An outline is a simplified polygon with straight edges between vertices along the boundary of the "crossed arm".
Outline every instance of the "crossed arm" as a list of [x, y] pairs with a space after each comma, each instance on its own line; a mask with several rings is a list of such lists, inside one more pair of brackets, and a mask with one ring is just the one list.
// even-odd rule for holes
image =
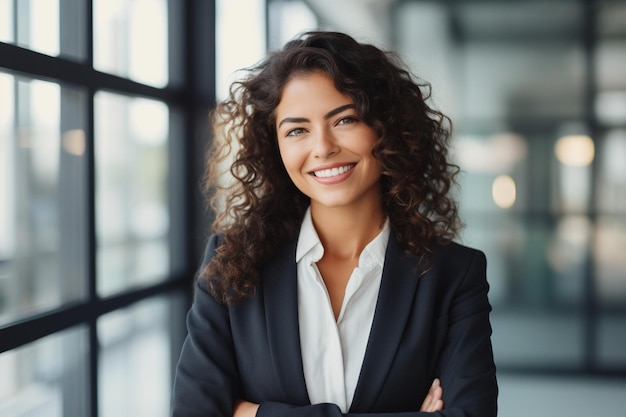
[[[423, 403], [420, 409], [420, 412], [432, 412], [441, 411], [443, 408], [443, 390], [439, 380], [437, 377], [433, 382]], [[247, 401], [240, 400], [235, 404], [235, 408], [233, 413], [233, 417], [255, 417], [260, 404], [258, 404]]]

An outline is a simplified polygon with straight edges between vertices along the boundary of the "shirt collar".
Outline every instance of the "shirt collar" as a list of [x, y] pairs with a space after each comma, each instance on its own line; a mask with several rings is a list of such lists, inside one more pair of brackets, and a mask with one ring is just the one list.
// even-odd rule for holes
[[[312, 221], [310, 206], [304, 216], [301, 226], [297, 244], [295, 261], [298, 263], [306, 256], [310, 257], [312, 262], [317, 262], [323, 257], [324, 249]], [[366, 245], [359, 258], [359, 267], [365, 267], [371, 265], [383, 265], [385, 254], [390, 233], [390, 223], [388, 218], [387, 218], [381, 231], [373, 240]]]
[[311, 214], [311, 210], [309, 206], [304, 216], [301, 226], [296, 251], [296, 263], [300, 262], [304, 256], [308, 255], [312, 257], [312, 262], [316, 262], [320, 260], [323, 255], [323, 247], [313, 224]]

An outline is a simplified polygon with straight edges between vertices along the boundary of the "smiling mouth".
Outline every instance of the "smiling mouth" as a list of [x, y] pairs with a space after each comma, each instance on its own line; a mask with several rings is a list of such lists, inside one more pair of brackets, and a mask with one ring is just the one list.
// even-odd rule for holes
[[353, 169], [356, 164], [349, 164], [347, 165], [330, 169], [325, 169], [311, 172], [311, 174], [319, 178], [329, 178], [337, 176], [345, 173]]

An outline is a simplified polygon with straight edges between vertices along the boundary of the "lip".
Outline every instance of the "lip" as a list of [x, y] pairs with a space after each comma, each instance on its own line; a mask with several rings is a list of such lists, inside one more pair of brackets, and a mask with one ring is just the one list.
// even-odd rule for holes
[[[356, 163], [348, 162], [350, 163], [338, 163], [322, 166], [310, 171], [309, 174], [316, 182], [327, 185], [332, 184], [340, 183], [346, 179], [351, 175], [354, 170]], [[337, 169], [338, 168], [345, 167], [347, 166], [351, 166], [346, 172], [336, 175], [328, 177], [319, 177], [313, 174], [316, 172], [327, 170]]]

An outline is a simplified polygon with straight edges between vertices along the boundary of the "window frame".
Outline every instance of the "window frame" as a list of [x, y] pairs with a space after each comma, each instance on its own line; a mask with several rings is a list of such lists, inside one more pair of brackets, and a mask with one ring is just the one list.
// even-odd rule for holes
[[[165, 87], [159, 88], [114, 75], [96, 71], [93, 66], [93, 6], [90, 0], [82, 0], [80, 8], [70, 11], [73, 16], [83, 13], [85, 38], [77, 41], [85, 56], [82, 60], [72, 57], [64, 57], [62, 48], [59, 56], [50, 56], [12, 44], [0, 42], [0, 70], [11, 75], [43, 80], [83, 89], [87, 96], [86, 121], [86, 144], [85, 153], [87, 169], [86, 223], [87, 257], [86, 295], [83, 300], [71, 302], [56, 308], [24, 317], [0, 326], [0, 353], [6, 352], [75, 326], [84, 325], [88, 330], [88, 409], [91, 416], [98, 416], [98, 381], [99, 345], [97, 331], [97, 320], [106, 314], [150, 298], [170, 295], [176, 315], [168, 322], [171, 338], [171, 368], [173, 373], [179, 350], [186, 333], [178, 318], [183, 315], [191, 301], [193, 280], [210, 221], [197, 194], [197, 179], [201, 177], [203, 162], [202, 157], [207, 137], [206, 114], [215, 103], [215, 0], [168, 1], [168, 60], [170, 81]], [[169, 163], [171, 168], [167, 186], [181, 193], [169, 199], [182, 197], [182, 201], [170, 205], [171, 228], [169, 245], [178, 270], [160, 282], [129, 290], [103, 299], [96, 292], [96, 245], [94, 122], [94, 97], [98, 90], [161, 101], [170, 107], [170, 119], [180, 136], [171, 136]], [[71, 2], [59, 0], [60, 26], [66, 18], [64, 11]], [[13, 21], [16, 16], [14, 0]]]

